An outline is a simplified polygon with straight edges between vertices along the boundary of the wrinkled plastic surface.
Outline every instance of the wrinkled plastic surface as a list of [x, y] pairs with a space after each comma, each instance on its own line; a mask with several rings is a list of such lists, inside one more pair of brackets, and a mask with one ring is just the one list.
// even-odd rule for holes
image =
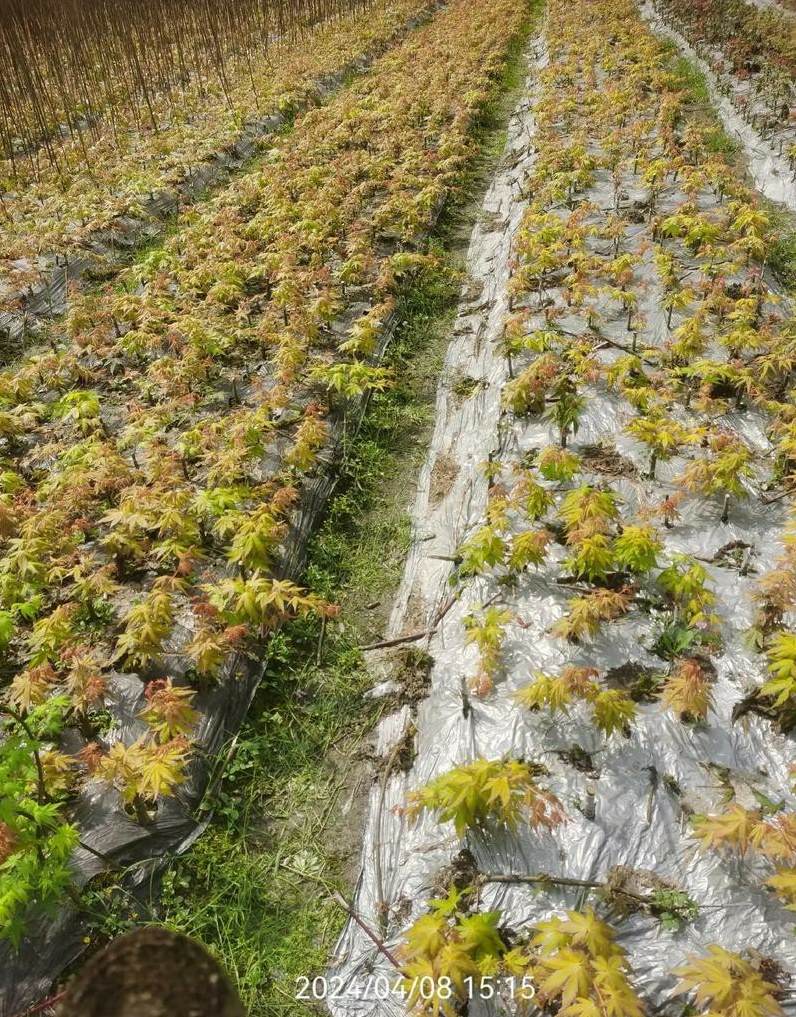
[[[699, 903], [700, 916], [676, 934], [641, 912], [617, 922], [619, 943], [627, 950], [637, 986], [653, 1012], [682, 1013], [683, 999], [668, 1003], [676, 980], [670, 973], [686, 956], [715, 942], [738, 952], [751, 946], [796, 972], [793, 916], [759, 885], [768, 873], [756, 862], [697, 850], [687, 814], [720, 810], [728, 780], [740, 804], [758, 808], [757, 793], [793, 808], [789, 777], [792, 743], [757, 716], [731, 723], [732, 706], [764, 677], [759, 660], [743, 646], [742, 632], [751, 623], [751, 592], [757, 576], [775, 563], [784, 513], [781, 505], [764, 506], [754, 498], [734, 504], [729, 525], [720, 524], [721, 504], [716, 499], [687, 501], [676, 529], [663, 531], [667, 553], [686, 551], [707, 559], [733, 539], [753, 544], [748, 575], [714, 564], [705, 565], [723, 611], [713, 710], [704, 728], [686, 727], [658, 703], [642, 703], [630, 737], [602, 738], [580, 706], [565, 716], [522, 710], [511, 698], [539, 670], [555, 671], [570, 663], [598, 667], [601, 674], [631, 662], [662, 670], [662, 660], [649, 652], [654, 630], [649, 617], [636, 611], [578, 646], [550, 637], [549, 627], [563, 615], [569, 591], [556, 582], [562, 570], [555, 562], [522, 575], [515, 589], [502, 589], [493, 576], [466, 581], [459, 600], [423, 645], [434, 659], [430, 693], [413, 718], [408, 707], [384, 719], [377, 732], [377, 753], [385, 759], [414, 719], [416, 756], [409, 773], [396, 773], [371, 790], [355, 910], [392, 950], [440, 887], [440, 876], [464, 844], [472, 851], [483, 873], [545, 873], [601, 881], [616, 864], [649, 871], [687, 891]], [[534, 155], [532, 109], [525, 100], [512, 118], [505, 157], [489, 191], [467, 255], [469, 274], [438, 389], [436, 427], [413, 507], [414, 541], [391, 623], [391, 636], [428, 628], [450, 596], [451, 564], [430, 556], [451, 555], [483, 520], [489, 489], [480, 465], [491, 455], [506, 466], [556, 439], [548, 422], [503, 416], [499, 394], [509, 375], [497, 345], [505, 317], [512, 236], [524, 211], [520, 185]], [[464, 840], [426, 813], [412, 826], [400, 812], [408, 793], [453, 767], [480, 757], [505, 756], [540, 761], [550, 770], [549, 786], [565, 806], [569, 821], [549, 834], [521, 826], [516, 832], [469, 833]], [[608, 439], [635, 467], [626, 478], [584, 472], [583, 483], [608, 479], [623, 501], [623, 516], [670, 493], [685, 460], [661, 464], [655, 482], [643, 479], [648, 454], [622, 431], [632, 409], [601, 387], [589, 388], [586, 412], [572, 450]], [[406, 1011], [399, 996], [376, 987], [376, 975], [394, 984], [398, 974], [353, 920], [338, 941], [331, 973], [343, 982], [328, 1006], [334, 1017], [398, 1017]], [[503, 646], [504, 674], [492, 693], [480, 700], [465, 691], [478, 669], [477, 650], [465, 644], [463, 617], [494, 597], [514, 615]], [[520, 933], [548, 916], [579, 905], [583, 890], [561, 887], [546, 889], [492, 884], [483, 890], [482, 907], [503, 910], [503, 923]], [[649, 325], [641, 341], [652, 346], [667, 330], [651, 265], [643, 310]], [[724, 422], [760, 452], [770, 448], [759, 417], [732, 413]], [[469, 1017], [512, 1012], [509, 1003], [473, 1000]], [[592, 772], [584, 772], [559, 756], [576, 746], [591, 754]], [[589, 198], [609, 207], [610, 182], [603, 173]], [[480, 382], [470, 399], [457, 396], [463, 376]], [[605, 333], [627, 343], [626, 322], [618, 318]], [[560, 320], [562, 329], [578, 328], [575, 317]], [[536, 40], [534, 65], [545, 59]], [[510, 482], [508, 471], [495, 482]], [[386, 929], [379, 925], [386, 906]]]

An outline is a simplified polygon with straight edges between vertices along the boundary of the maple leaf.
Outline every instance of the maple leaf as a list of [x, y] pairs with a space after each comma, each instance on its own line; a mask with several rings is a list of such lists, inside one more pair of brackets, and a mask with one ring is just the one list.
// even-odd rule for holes
[[28, 668], [14, 676], [10, 685], [8, 699], [11, 704], [26, 712], [45, 701], [52, 687], [57, 681], [57, 674], [48, 662], [35, 667]]
[[145, 694], [149, 705], [139, 714], [163, 742], [177, 735], [188, 733], [199, 720], [199, 713], [190, 705], [196, 694], [195, 690], [185, 687], [174, 686], [170, 678], [163, 681], [148, 683]]
[[444, 918], [448, 918], [454, 915], [457, 911], [462, 898], [468, 893], [468, 889], [460, 889], [455, 886], [451, 886], [447, 895], [443, 898], [434, 898], [429, 901], [429, 906], [433, 913]]
[[635, 718], [637, 710], [635, 703], [620, 690], [616, 689], [607, 689], [599, 693], [594, 700], [594, 723], [607, 737], [616, 731], [624, 732]]
[[750, 844], [768, 858], [775, 861], [789, 861], [796, 860], [796, 813], [782, 811], [769, 818], [763, 819], [753, 827], [750, 836]]
[[601, 532], [585, 534], [581, 531], [574, 531], [568, 535], [568, 541], [573, 547], [573, 552], [567, 560], [567, 566], [577, 578], [585, 578], [592, 582], [596, 582], [604, 578], [611, 569], [614, 558], [612, 543], [607, 535]]
[[619, 515], [616, 495], [610, 491], [602, 491], [587, 484], [568, 493], [562, 501], [558, 514], [569, 532], [576, 531], [586, 535], [605, 533], [611, 523], [618, 519]]
[[552, 539], [552, 534], [545, 529], [537, 531], [526, 531], [514, 537], [508, 561], [509, 568], [513, 571], [521, 571], [531, 565], [536, 566], [542, 565], [545, 559], [547, 547]]
[[434, 958], [445, 942], [444, 933], [446, 926], [446, 921], [444, 916], [440, 914], [426, 914], [417, 919], [406, 934], [403, 952], [408, 958], [423, 957]]
[[720, 848], [726, 845], [736, 847], [742, 854], [746, 851], [751, 841], [751, 836], [755, 826], [760, 820], [760, 813], [756, 811], [748, 811], [736, 803], [731, 803], [723, 814], [693, 817], [694, 834], [705, 848]]
[[40, 760], [48, 793], [57, 794], [66, 791], [73, 783], [75, 779], [75, 758], [53, 749], [48, 749], [40, 752]]
[[462, 560], [459, 570], [461, 576], [480, 575], [490, 568], [502, 563], [506, 549], [505, 542], [492, 526], [482, 526], [459, 548], [458, 555]]
[[717, 945], [709, 945], [707, 957], [689, 957], [688, 962], [673, 972], [680, 980], [674, 990], [676, 994], [692, 992], [698, 1005], [708, 1007], [708, 1012], [716, 1017], [779, 1017], [784, 1013], [773, 995], [775, 986], [768, 982], [743, 958]]
[[610, 927], [599, 919], [590, 907], [583, 912], [569, 911], [565, 920], [561, 921], [560, 930], [568, 935], [572, 944], [583, 947], [593, 958], [600, 957], [623, 957], [624, 955], [620, 948], [615, 945], [613, 933]]
[[774, 635], [767, 653], [769, 663], [768, 668], [772, 676], [761, 687], [761, 694], [775, 696], [775, 707], [781, 707], [796, 694], [796, 634], [780, 632]]
[[175, 608], [171, 595], [167, 590], [155, 587], [131, 607], [124, 619], [125, 629], [118, 639], [114, 660], [118, 660], [126, 657], [133, 666], [144, 666], [162, 652], [166, 640], [173, 628]]
[[[440, 975], [447, 975], [450, 979], [462, 999], [466, 998], [465, 978], [477, 979], [480, 975], [480, 969], [468, 946], [458, 942], [453, 941], [445, 944], [438, 955], [435, 965], [438, 982]], [[443, 1012], [454, 1014], [458, 1013], [458, 1007], [454, 1009], [442, 998]]]
[[593, 961], [595, 992], [600, 1001], [603, 1013], [608, 1017], [641, 1017], [643, 1010], [641, 1002], [628, 981], [626, 974], [626, 963], [620, 951], [611, 956], [598, 956]]
[[784, 903], [789, 910], [796, 910], [796, 868], [783, 868], [777, 870], [773, 876], [769, 877], [765, 885], [771, 888]]
[[540, 673], [533, 682], [517, 691], [513, 697], [517, 703], [531, 710], [547, 707], [554, 712], [565, 710], [572, 700], [572, 693], [565, 680], [560, 677], [556, 678]]
[[536, 927], [536, 931], [531, 942], [542, 956], [547, 956], [553, 954], [570, 943], [570, 934], [563, 929], [565, 919], [556, 916], [548, 920], [539, 923]]
[[486, 956], [496, 956], [502, 954], [505, 949], [504, 945], [497, 929], [497, 924], [500, 918], [500, 911], [474, 914], [461, 919], [457, 927], [457, 932], [462, 943], [477, 962]]
[[[209, 677], [214, 676], [220, 669], [229, 652], [232, 642], [227, 631], [219, 632], [209, 625], [199, 625], [185, 648], [185, 652], [193, 664], [198, 674]], [[243, 636], [247, 631], [247, 625], [241, 626]]]
[[511, 492], [511, 498], [524, 513], [531, 522], [543, 517], [554, 503], [554, 498], [552, 492], [537, 482], [529, 472], [523, 474]]
[[558, 1011], [558, 1017], [604, 1017], [604, 1012], [593, 999], [578, 997], [568, 1006]]
[[591, 986], [591, 974], [589, 958], [582, 952], [565, 946], [553, 955], [541, 959], [535, 973], [538, 982], [540, 995], [547, 999], [560, 999], [562, 1007], [569, 1006], [577, 997], [587, 995]]
[[0, 866], [18, 849], [18, 835], [11, 826], [4, 822], [0, 821]]
[[138, 792], [141, 796], [153, 800], [170, 795], [177, 786], [185, 781], [185, 768], [188, 756], [188, 741], [180, 737], [156, 746], [148, 746], [138, 742], [139, 761]]
[[515, 947], [504, 954], [503, 959], [503, 965], [507, 973], [516, 977], [525, 975], [528, 970], [530, 959], [524, 949], [520, 947]]

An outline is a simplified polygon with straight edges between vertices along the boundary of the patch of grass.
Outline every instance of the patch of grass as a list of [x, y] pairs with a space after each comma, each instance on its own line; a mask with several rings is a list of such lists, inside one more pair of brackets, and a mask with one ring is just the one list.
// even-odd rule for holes
[[357, 647], [383, 634], [391, 593], [399, 581], [410, 540], [409, 501], [433, 422], [436, 386], [458, 301], [460, 278], [452, 251], [462, 250], [456, 238], [469, 234], [477, 209], [473, 203], [505, 142], [505, 122], [524, 78], [524, 37], [517, 40], [494, 100], [476, 131], [480, 155], [440, 221], [431, 245], [440, 267], [423, 273], [399, 304], [400, 324], [384, 359], [397, 381], [391, 390], [374, 395], [358, 435], [349, 441], [339, 483], [322, 525], [309, 543], [305, 582], [310, 588], [341, 605], [340, 615], [322, 630], [318, 620], [299, 621], [270, 639], [264, 675], [248, 719], [227, 756], [222, 780], [203, 804], [204, 814], [213, 816], [209, 828], [186, 855], [171, 860], [160, 885], [142, 912], [112, 876], [89, 895], [97, 940], [144, 921], [156, 920], [205, 942], [232, 974], [251, 1017], [295, 1017], [312, 1009], [294, 998], [297, 977], [323, 972], [346, 917], [329, 895], [332, 889], [349, 896], [357, 876], [365, 803], [373, 775], [367, 758], [366, 738], [389, 704], [363, 696], [375, 684]]
[[741, 146], [724, 128], [718, 115], [711, 105], [711, 98], [706, 78], [700, 69], [686, 57], [677, 54], [676, 48], [672, 42], [672, 53], [671, 70], [680, 89], [688, 94], [692, 103], [700, 108], [693, 113], [700, 116], [707, 128], [705, 138], [708, 151], [715, 154], [723, 154], [728, 161], [736, 160], [741, 152]]
[[676, 79], [677, 85], [681, 90], [688, 92], [693, 102], [708, 104], [710, 100], [709, 90], [705, 77], [696, 65], [685, 56], [679, 55], [674, 41], [667, 40], [666, 45], [672, 53], [672, 59], [671, 70]]
[[774, 235], [774, 239], [769, 254], [768, 264], [774, 274], [781, 283], [789, 292], [796, 293], [796, 216], [791, 212], [772, 202], [766, 202], [766, 210], [771, 219]]

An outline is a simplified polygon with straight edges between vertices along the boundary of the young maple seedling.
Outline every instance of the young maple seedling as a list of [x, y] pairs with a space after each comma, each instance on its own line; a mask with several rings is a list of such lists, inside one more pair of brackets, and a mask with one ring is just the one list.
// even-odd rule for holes
[[649, 466], [647, 475], [649, 479], [655, 479], [657, 462], [666, 462], [676, 455], [682, 446], [696, 440], [695, 432], [661, 413], [652, 412], [648, 415], [635, 417], [626, 425], [626, 430], [629, 435], [646, 445], [650, 453]]
[[159, 577], [145, 596], [131, 607], [124, 619], [125, 627], [117, 642], [115, 659], [128, 661], [132, 667], [145, 667], [164, 652], [165, 643], [173, 629], [175, 614], [173, 594], [180, 584], [170, 577]]
[[538, 483], [531, 471], [521, 468], [519, 479], [510, 492], [510, 499], [519, 511], [523, 512], [529, 521], [533, 522], [543, 518], [554, 504], [554, 496], [552, 491]]
[[351, 362], [335, 362], [317, 365], [310, 373], [309, 380], [325, 389], [330, 393], [339, 396], [344, 402], [361, 397], [370, 392], [379, 392], [389, 388], [393, 381], [390, 371], [384, 368], [373, 366], [357, 361]]
[[416, 819], [424, 810], [434, 812], [440, 823], [453, 822], [457, 835], [461, 837], [471, 828], [488, 829], [493, 823], [513, 830], [523, 818], [534, 828], [551, 829], [564, 821], [564, 811], [556, 796], [539, 786], [538, 779], [545, 771], [534, 764], [513, 760], [493, 760], [479, 759], [472, 763], [461, 765], [436, 778], [424, 787], [409, 794], [406, 813]]
[[472, 891], [453, 889], [443, 898], [430, 901], [428, 912], [418, 918], [406, 932], [397, 954], [406, 980], [406, 1006], [410, 1012], [454, 1017], [469, 1000], [471, 986], [481, 986], [483, 979], [490, 979], [504, 966], [506, 957], [510, 967], [512, 958], [499, 930], [500, 911], [468, 913], [466, 903]]
[[261, 635], [278, 628], [284, 622], [312, 614], [332, 616], [338, 609], [288, 580], [279, 580], [255, 574], [246, 578], [226, 578], [215, 584], [208, 584], [203, 587], [210, 605], [220, 613], [220, 617], [230, 626], [246, 625], [251, 624], [257, 626]]
[[680, 979], [675, 989], [675, 994], [691, 994], [697, 1007], [697, 1013], [712, 1017], [738, 1017], [742, 1014], [746, 1017], [784, 1017], [784, 1012], [777, 998], [779, 987], [766, 979], [761, 972], [740, 956], [717, 945], [709, 945], [707, 957], [690, 955], [686, 963], [672, 972]]
[[540, 567], [545, 561], [548, 547], [553, 539], [553, 534], [548, 530], [543, 529], [539, 530], [528, 530], [514, 536], [512, 540], [507, 564], [512, 573], [522, 572], [531, 566]]
[[[114, 742], [109, 751], [97, 761], [93, 773], [95, 777], [112, 785], [120, 792], [123, 803], [131, 810], [141, 825], [148, 825], [152, 820], [151, 808], [164, 798], [173, 795], [176, 789], [186, 781], [191, 742], [184, 736], [180, 735], [163, 741], [145, 736], [128, 745], [121, 741]], [[162, 721], [150, 714], [157, 727], [162, 725]]]
[[704, 666], [696, 658], [683, 658], [676, 661], [671, 672], [664, 681], [661, 696], [663, 703], [683, 720], [690, 721], [704, 720], [712, 706], [713, 699], [710, 678]]
[[594, 668], [570, 666], [563, 669], [559, 676], [553, 677], [539, 672], [533, 682], [516, 693], [515, 698], [518, 703], [533, 711], [545, 707], [553, 712], [564, 711], [575, 701], [587, 702], [592, 708], [594, 725], [609, 738], [615, 731], [628, 735], [630, 725], [636, 716], [636, 704], [620, 690], [602, 688], [597, 680], [598, 672]]
[[796, 700], [796, 635], [789, 632], [776, 632], [770, 640], [766, 650], [766, 654], [770, 676], [759, 689], [761, 695], [773, 697], [774, 709], [785, 715]]
[[796, 606], [796, 537], [793, 520], [790, 520], [782, 538], [784, 550], [773, 568], [765, 573], [758, 583], [754, 594], [754, 598], [757, 608], [753, 627], [750, 631], [750, 642], [757, 649], [762, 649], [766, 644], [766, 640], [777, 630], [783, 627], [785, 615]]
[[659, 573], [657, 581], [673, 605], [676, 621], [689, 626], [709, 626], [715, 624], [716, 616], [711, 610], [716, 601], [716, 595], [707, 587], [708, 575], [704, 567], [690, 556], [678, 554], [674, 556], [671, 564]]
[[480, 614], [470, 613], [463, 620], [466, 644], [477, 646], [480, 657], [480, 668], [478, 676], [474, 679], [473, 687], [478, 695], [486, 695], [491, 691], [500, 668], [502, 647], [505, 634], [505, 626], [514, 619], [510, 611], [491, 605]]
[[634, 573], [641, 573], [648, 572], [657, 567], [657, 559], [663, 547], [662, 543], [654, 528], [648, 525], [631, 525], [625, 527], [614, 542], [613, 549], [614, 560], [618, 566]]
[[642, 414], [649, 412], [649, 406], [656, 394], [644, 369], [643, 361], [636, 354], [628, 353], [617, 358], [605, 371], [605, 379], [610, 388], [617, 389], [632, 406]]
[[624, 951], [615, 943], [613, 931], [595, 915], [592, 909], [581, 912], [569, 911], [564, 918], [554, 917], [538, 924], [530, 943], [534, 964], [532, 971], [538, 988], [536, 1001], [544, 1006], [554, 1006], [572, 1017], [642, 1017], [644, 1008], [629, 979], [631, 972]]
[[503, 563], [507, 548], [506, 539], [491, 525], [484, 525], [475, 531], [461, 546], [455, 557], [460, 560], [459, 575], [463, 577], [481, 575], [486, 571]]
[[693, 820], [694, 834], [703, 849], [731, 849], [743, 856], [751, 849], [775, 866], [774, 872], [765, 882], [788, 906], [792, 906], [796, 897], [796, 880], [793, 866], [796, 860], [796, 813], [779, 810], [772, 812], [771, 808], [750, 810], [734, 802], [717, 815], [695, 816]]
[[199, 721], [200, 715], [191, 705], [196, 693], [193, 689], [174, 685], [171, 678], [148, 682], [145, 691], [147, 705], [140, 715], [161, 743], [181, 735], [188, 735]]
[[583, 412], [586, 406], [586, 399], [578, 394], [576, 382], [568, 375], [563, 375], [552, 388], [551, 397], [554, 401], [548, 410], [548, 414], [558, 428], [560, 445], [562, 449], [566, 448], [569, 435], [577, 434]]
[[571, 481], [582, 470], [582, 464], [580, 459], [577, 455], [562, 447], [548, 446], [540, 453], [537, 462], [539, 472], [545, 480], [563, 483]]
[[596, 488], [589, 485], [584, 485], [567, 493], [560, 506], [558, 514], [565, 526], [567, 534], [567, 544], [573, 549], [567, 563], [574, 576], [593, 582], [604, 580], [613, 565], [614, 555], [611, 531], [615, 522], [620, 518], [616, 497], [613, 492]]
[[576, 643], [596, 634], [603, 622], [612, 621], [621, 617], [631, 609], [636, 590], [632, 587], [626, 587], [619, 590], [613, 590], [606, 588], [598, 588], [568, 601], [568, 613], [551, 627], [551, 634]]
[[546, 397], [554, 391], [556, 385], [560, 383], [563, 364], [558, 354], [548, 352], [539, 356], [517, 376], [503, 387], [501, 398], [504, 407], [517, 415], [538, 414], [544, 410]]
[[698, 458], [688, 466], [680, 479], [680, 484], [687, 490], [696, 490], [706, 495], [723, 494], [721, 522], [725, 524], [729, 521], [730, 498], [748, 497], [749, 493], [742, 480], [753, 476], [751, 452], [739, 438], [726, 433], [718, 433], [708, 439], [711, 456]]

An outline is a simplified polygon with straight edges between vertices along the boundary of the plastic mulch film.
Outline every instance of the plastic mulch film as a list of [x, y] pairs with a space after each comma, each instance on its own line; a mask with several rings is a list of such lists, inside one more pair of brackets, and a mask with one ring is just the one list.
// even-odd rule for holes
[[[757, 189], [770, 200], [784, 204], [790, 209], [796, 211], [796, 177], [783, 150], [796, 141], [796, 132], [790, 124], [783, 124], [780, 130], [764, 137], [751, 123], [738, 112], [739, 105], [745, 108], [750, 116], [755, 113], [756, 106], [751, 78], [742, 80], [733, 75], [729, 69], [718, 75], [680, 32], [667, 22], [651, 0], [645, 0], [640, 5], [641, 14], [650, 24], [656, 33], [672, 40], [683, 55], [697, 66], [705, 78], [711, 103], [718, 113], [728, 134], [742, 146], [748, 168]], [[727, 63], [718, 49], [710, 49], [709, 53], [714, 66], [723, 66]]]
[[[550, 626], [564, 615], [572, 590], [557, 582], [566, 550], [554, 543], [544, 566], [521, 573], [513, 585], [500, 582], [500, 573], [450, 583], [455, 552], [484, 520], [490, 490], [482, 466], [488, 458], [502, 465], [494, 484], [511, 488], [511, 468], [556, 439], [546, 419], [511, 416], [501, 410], [501, 389], [510, 377], [500, 347], [506, 315], [512, 240], [523, 212], [522, 181], [533, 161], [533, 101], [523, 102], [512, 118], [507, 149], [472, 237], [468, 258], [469, 275], [438, 390], [436, 427], [413, 509], [414, 541], [388, 635], [428, 630], [434, 633], [420, 645], [433, 658], [429, 694], [413, 714], [409, 706], [383, 720], [377, 732], [377, 754], [388, 761], [405, 738], [413, 738], [415, 753], [409, 772], [389, 772], [371, 790], [355, 911], [392, 952], [441, 886], [462, 846], [470, 849], [481, 873], [543, 873], [588, 881], [605, 881], [610, 871], [625, 865], [636, 879], [660, 880], [684, 891], [699, 905], [699, 916], [676, 933], [640, 911], [616, 923], [618, 942], [628, 953], [634, 984], [653, 1012], [659, 1012], [675, 986], [672, 969], [713, 942], [740, 953], [750, 946], [796, 973], [793, 915], [760, 885], [768, 872], [756, 859], [698, 850], [688, 816], [718, 811], [728, 795], [747, 808], [757, 808], [763, 798], [794, 807], [789, 775], [793, 744], [757, 715], [732, 723], [733, 706], [766, 677], [759, 657], [744, 647], [743, 633], [752, 624], [754, 584], [780, 555], [785, 508], [756, 499], [734, 500], [728, 524], [721, 524], [721, 499], [688, 498], [676, 527], [662, 531], [665, 561], [678, 552], [699, 556], [720, 606], [721, 653], [714, 657], [713, 709], [707, 724], [688, 728], [654, 699], [640, 702], [630, 736], [605, 738], [593, 726], [582, 703], [565, 714], [522, 710], [512, 697], [538, 670], [554, 674], [569, 663], [597, 668], [609, 687], [623, 688], [628, 675], [661, 670], [661, 658], [649, 652], [656, 630], [651, 616], [636, 611], [606, 626], [582, 645], [551, 637]], [[550, 770], [545, 783], [564, 805], [568, 820], [551, 831], [469, 831], [463, 840], [427, 812], [411, 823], [402, 812], [408, 792], [477, 757], [533, 760]], [[586, 408], [571, 448], [584, 460], [580, 484], [611, 483], [626, 516], [671, 494], [685, 458], [659, 464], [655, 481], [646, 479], [648, 452], [623, 431], [633, 408], [600, 384], [585, 386]], [[340, 980], [327, 1004], [334, 1017], [400, 1017], [406, 1009], [398, 994], [373, 991], [377, 978], [393, 987], [398, 973], [357, 923], [350, 921], [339, 941], [330, 974]], [[521, 934], [539, 921], [583, 903], [579, 888], [486, 884], [481, 891], [481, 910], [501, 909], [501, 924]], [[511, 614], [501, 649], [501, 678], [483, 699], [468, 691], [479, 667], [478, 652], [465, 638], [464, 618], [492, 602]], [[654, 266], [644, 255], [638, 267], [640, 312], [648, 321], [641, 347], [660, 345], [668, 331]], [[753, 410], [722, 416], [722, 427], [739, 434], [757, 454], [771, 451], [763, 418]], [[614, 204], [610, 174], [598, 169], [592, 189], [582, 196], [598, 211]], [[510, 1003], [471, 999], [467, 1017], [513, 1012]], [[602, 334], [627, 344], [626, 313], [603, 319]], [[585, 326], [575, 313], [558, 319], [557, 326], [578, 335]], [[537, 39], [529, 82], [531, 101], [535, 69], [546, 62]], [[608, 365], [622, 354], [606, 344], [599, 358]], [[743, 567], [728, 551], [740, 545], [748, 549]], [[663, 201], [661, 213], [683, 198], [675, 192]], [[529, 329], [546, 327], [542, 312], [528, 322]], [[626, 189], [627, 208], [644, 194]], [[469, 380], [470, 397], [461, 398], [463, 377]], [[645, 227], [634, 227], [642, 250]], [[449, 608], [452, 588], [461, 592]], [[682, 1013], [682, 997], [670, 1012]]]

